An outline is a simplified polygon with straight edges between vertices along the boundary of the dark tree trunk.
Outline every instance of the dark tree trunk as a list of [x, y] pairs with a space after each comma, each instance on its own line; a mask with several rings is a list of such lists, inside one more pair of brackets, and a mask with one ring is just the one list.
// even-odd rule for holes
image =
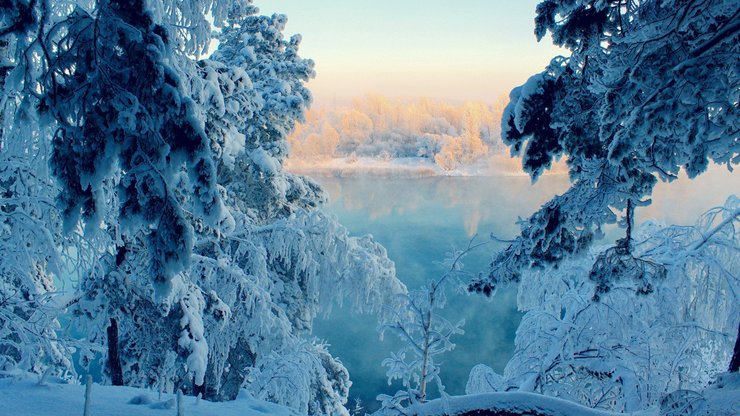
[[634, 206], [631, 199], [627, 199], [626, 218], [626, 231], [625, 246], [628, 253], [632, 253], [632, 229], [634, 221]]
[[220, 380], [216, 378], [216, 371], [211, 362], [209, 362], [203, 388], [204, 392], [202, 398], [209, 401], [219, 402], [226, 401], [235, 400], [245, 379], [244, 369], [254, 366], [256, 358], [249, 345], [245, 340], [240, 339], [235, 346], [230, 349], [227, 359], [227, 365], [230, 371], [221, 373]]
[[730, 365], [728, 371], [731, 372], [738, 372], [740, 365], [740, 323], [738, 329], [738, 334], [737, 336], [733, 354]]
[[193, 382], [193, 396], [204, 398], [205, 397], [206, 389], [206, 381], [205, 379], [202, 385], [198, 385], [197, 383]]
[[112, 385], [117, 386], [124, 386], [123, 377], [119, 354], [118, 337], [118, 331], [117, 322], [114, 318], [110, 318], [110, 325], [107, 329], [108, 347], [108, 367], [111, 377]]

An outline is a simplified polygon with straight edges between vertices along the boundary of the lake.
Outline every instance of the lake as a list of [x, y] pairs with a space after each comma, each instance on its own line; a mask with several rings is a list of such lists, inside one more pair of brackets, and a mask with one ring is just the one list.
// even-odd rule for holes
[[[411, 289], [419, 288], [427, 279], [440, 277], [445, 271], [439, 264], [450, 250], [466, 246], [471, 237], [477, 234], [482, 241], [492, 233], [501, 238], [513, 237], [518, 229], [515, 223], [518, 217], [525, 218], [553, 196], [568, 189], [568, 177], [560, 175], [544, 176], [533, 186], [527, 176], [395, 178], [381, 177], [314, 177], [330, 195], [330, 202], [324, 207], [355, 235], [370, 234], [388, 250], [389, 257], [395, 262], [398, 277]], [[500, 373], [513, 353], [515, 333], [521, 317], [516, 307], [516, 288], [507, 288], [490, 299], [449, 290], [448, 306], [440, 313], [453, 322], [465, 318], [465, 334], [453, 338], [457, 345], [456, 349], [441, 356], [441, 377], [449, 394], [463, 394], [470, 368], [482, 362]], [[333, 354], [340, 358], [349, 371], [353, 382], [348, 407], [353, 408], [355, 398], [368, 410], [377, 408], [376, 394], [392, 394], [402, 386], [397, 382], [389, 387], [381, 362], [400, 346], [394, 334], [388, 333], [382, 342], [378, 337], [376, 317], [354, 315], [346, 305], [334, 310], [328, 318], [315, 320], [314, 335], [327, 341]], [[724, 169], [716, 168], [694, 180], [682, 179], [670, 184], [659, 184], [653, 195], [653, 205], [636, 210], [637, 222], [654, 217], [670, 223], [690, 224], [706, 209], [722, 204], [730, 193], [740, 194], [740, 181]], [[493, 253], [504, 247], [492, 244], [472, 252], [464, 261], [466, 271], [484, 273]], [[430, 398], [438, 393], [432, 390]]]

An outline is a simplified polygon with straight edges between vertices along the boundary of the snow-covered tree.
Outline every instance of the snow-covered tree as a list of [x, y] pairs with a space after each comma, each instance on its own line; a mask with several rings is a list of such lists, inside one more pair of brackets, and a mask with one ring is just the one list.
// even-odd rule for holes
[[[348, 300], [360, 311], [375, 312], [405, 288], [396, 280], [394, 269], [383, 248], [369, 238], [352, 238], [335, 220], [316, 210], [325, 197], [322, 190], [309, 179], [285, 173], [282, 166], [286, 150], [286, 138], [311, 101], [305, 83], [313, 74], [313, 62], [298, 56], [299, 37], [284, 40], [285, 15], [261, 16], [251, 2], [235, 2], [227, 13], [219, 48], [209, 59], [180, 63], [184, 88], [191, 96], [196, 119], [202, 121], [215, 168], [214, 183], [223, 204], [225, 221], [213, 225], [198, 215], [198, 194], [191, 193], [192, 178], [184, 164], [173, 175], [168, 189], [192, 231], [192, 248], [188, 267], [170, 279], [171, 295], [162, 300], [147, 276], [156, 258], [149, 253], [152, 249], [144, 232], [123, 238], [106, 252], [80, 285], [85, 298], [74, 307], [76, 315], [98, 345], [117, 344], [107, 353], [108, 375], [112, 380], [119, 365], [123, 384], [155, 387], [167, 391], [178, 389], [213, 400], [234, 400], [241, 387], [250, 390], [255, 396], [282, 403], [308, 414], [344, 414], [349, 385], [346, 369], [319, 344], [305, 339], [317, 314], [328, 312], [335, 301]], [[109, 331], [115, 327], [118, 335], [112, 338]]]
[[[736, 272], [740, 267], [737, 251], [740, 246], [740, 201], [732, 196], [723, 207], [714, 208], [703, 215], [694, 226], [665, 226], [651, 221], [636, 229], [633, 253], [653, 268], [645, 274], [657, 274], [649, 296], [639, 294], [644, 288], [642, 280], [625, 274], [623, 266], [610, 269], [611, 289], [600, 293], [599, 303], [591, 300], [601, 282], [588, 279], [596, 263], [603, 259], [603, 247], [581, 258], [565, 260], [555, 269], [532, 270], [523, 274], [518, 300], [518, 307], [526, 313], [517, 331], [515, 355], [507, 365], [502, 378], [489, 371], [471, 372], [470, 393], [512, 390], [536, 392], [577, 402], [587, 406], [621, 412], [630, 412], [658, 405], [662, 397], [676, 390], [700, 390], [727, 368], [739, 321], [740, 281]], [[634, 260], [626, 255], [621, 258], [628, 263]]]
[[55, 125], [48, 118], [40, 117], [35, 110], [40, 101], [34, 91], [33, 77], [44, 67], [32, 58], [40, 51], [39, 44], [34, 42], [41, 23], [37, 2], [10, 1], [0, 5], [0, 309], [0, 371], [15, 370], [73, 375], [71, 359], [72, 343], [61, 333], [58, 318], [65, 300], [59, 297], [54, 282], [74, 264], [71, 258], [63, 259], [60, 249], [70, 243], [62, 238], [60, 218], [53, 202], [58, 190], [52, 179], [48, 166], [51, 147], [47, 137]]
[[56, 306], [54, 276], [60, 277], [60, 271], [65, 269], [57, 245], [62, 241], [58, 215], [54, 205], [54, 199], [57, 189], [52, 182], [48, 168], [49, 145], [42, 136], [43, 131], [27, 126], [35, 120], [28, 103], [20, 101], [18, 93], [9, 84], [1, 101], [4, 123], [0, 140], [0, 370], [16, 369], [41, 373], [51, 366], [53, 370], [71, 370], [71, 352], [68, 344], [58, 339], [59, 324], [57, 318], [60, 311]]
[[406, 414], [404, 408], [428, 401], [428, 385], [434, 381], [440, 394], [445, 395], [444, 386], [440, 377], [440, 364], [437, 357], [454, 349], [455, 345], [451, 337], [463, 333], [464, 320], [454, 323], [442, 316], [440, 311], [446, 304], [445, 290], [452, 285], [463, 287], [462, 282], [468, 274], [463, 269], [462, 259], [472, 251], [489, 242], [477, 242], [472, 238], [465, 249], [452, 252], [443, 263], [446, 271], [439, 279], [430, 279], [424, 287], [398, 295], [400, 302], [392, 309], [393, 313], [390, 320], [380, 327], [381, 335], [388, 331], [393, 333], [404, 343], [399, 351], [383, 361], [382, 365], [388, 367], [387, 374], [389, 383], [398, 378], [406, 389], [398, 392], [393, 396], [383, 395], [377, 397], [382, 403], [381, 414], [390, 415]]
[[[237, 133], [234, 140], [243, 139], [243, 151], [230, 168], [219, 170], [219, 183], [225, 188], [233, 206], [265, 223], [283, 217], [300, 208], [313, 208], [325, 198], [316, 184], [308, 179], [283, 172], [282, 164], [287, 154], [287, 137], [297, 122], [303, 119], [306, 110], [311, 101], [311, 95], [305, 83], [314, 76], [313, 61], [298, 56], [301, 38], [298, 34], [286, 40], [282, 34], [288, 18], [284, 15], [261, 16], [251, 2], [245, 2], [232, 9], [219, 46], [206, 65], [223, 65], [251, 82], [254, 105], [248, 106], [238, 101], [239, 94], [225, 91], [217, 102], [224, 107], [224, 112], [234, 111], [237, 116], [231, 123], [230, 129]], [[209, 126], [219, 123], [209, 118]]]
[[[725, 369], [737, 330], [737, 200], [731, 198], [725, 207], [712, 210], [694, 227], [648, 225], [636, 234], [633, 230], [634, 210], [650, 203], [649, 197], [657, 180], [673, 181], [683, 169], [691, 179], [705, 171], [710, 161], [732, 168], [739, 160], [738, 126], [737, 61], [740, 54], [740, 9], [737, 2], [545, 0], [538, 5], [535, 32], [539, 40], [549, 31], [555, 43], [570, 50], [570, 56], [554, 58], [546, 69], [512, 91], [502, 119], [502, 137], [514, 155], [522, 155], [524, 168], [534, 180], [558, 158], [565, 155], [572, 187], [547, 203], [528, 219], [520, 221], [521, 233], [494, 257], [488, 276], [473, 281], [468, 289], [490, 295], [503, 283], [519, 282], [519, 306], [527, 312], [517, 333], [517, 351], [502, 377], [490, 371], [477, 371], [469, 384], [475, 392], [515, 389], [562, 397], [590, 406], [629, 412], [656, 404], [662, 395], [677, 389], [698, 388]], [[627, 231], [614, 247], [593, 249], [593, 242], [602, 235], [601, 226], [619, 222]]]
[[[179, 44], [190, 32], [184, 36], [166, 26], [167, 19], [156, 15], [156, 9], [139, 0], [123, 1], [102, 0], [89, 12], [79, 7], [51, 28], [45, 39], [46, 49], [53, 53], [48, 73], [43, 79], [43, 107], [55, 117], [59, 125], [54, 135], [51, 165], [62, 189], [59, 200], [68, 230], [82, 217], [91, 229], [100, 226], [110, 206], [103, 194], [107, 182], [114, 182], [116, 206], [119, 210], [117, 232], [130, 239], [139, 232], [143, 234], [150, 257], [148, 273], [155, 282], [159, 296], [168, 297], [173, 290], [172, 282], [176, 275], [187, 268], [193, 241], [192, 227], [174, 192], [173, 184], [183, 165], [187, 169], [194, 215], [215, 227], [227, 217], [216, 184], [216, 169], [208, 137], [196, 106], [176, 65], [178, 55], [194, 51]], [[181, 19], [186, 22], [204, 15], [213, 8], [210, 1], [202, 4], [174, 6], [169, 15], [188, 12]]]
[[473, 283], [470, 289], [489, 294], [501, 283], [520, 280], [522, 270], [532, 266], [555, 264], [572, 254], [584, 251], [600, 233], [600, 226], [618, 221], [613, 209], [624, 211], [627, 236], [618, 244], [620, 253], [631, 251], [631, 225], [633, 208], [646, 205], [657, 179], [673, 181], [683, 169], [691, 179], [705, 171], [710, 161], [731, 167], [739, 162], [740, 144], [737, 139], [738, 126], [737, 61], [740, 56], [740, 19], [738, 2], [727, 0], [704, 2], [683, 1], [645, 1], [545, 0], [538, 5], [535, 32], [539, 40], [549, 31], [555, 43], [570, 50], [570, 56], [555, 58], [546, 69], [512, 91], [502, 119], [502, 137], [514, 155], [523, 155], [523, 167], [535, 180], [557, 158], [565, 155], [572, 184], [568, 192], [554, 198], [528, 219], [521, 222], [521, 233], [509, 247], [495, 257], [488, 276]]
[[[634, 278], [637, 293], [650, 293], [665, 270], [634, 253], [632, 230], [635, 208], [650, 204], [649, 196], [658, 180], [675, 180], [682, 169], [691, 179], [705, 171], [710, 161], [731, 168], [739, 162], [738, 115], [739, 110], [737, 61], [740, 56], [740, 7], [736, 1], [641, 1], [545, 0], [538, 5], [535, 32], [539, 40], [549, 31], [555, 43], [570, 50], [570, 56], [554, 58], [547, 68], [512, 91], [502, 119], [502, 137], [514, 155], [522, 155], [524, 168], [534, 180], [558, 158], [565, 155], [572, 185], [568, 191], [552, 199], [526, 220], [520, 221], [521, 233], [493, 259], [488, 276], [472, 281], [468, 289], [490, 295], [503, 283], [520, 281], [527, 268], [556, 265], [571, 256], [583, 253], [602, 235], [601, 226], [619, 222], [626, 230], [625, 236], [596, 260], [589, 277], [598, 282], [592, 299], [597, 300], [621, 278]], [[625, 213], [621, 221], [615, 211]]]
[[[305, 82], [313, 76], [313, 62], [298, 55], [300, 36], [284, 39], [285, 15], [260, 16], [251, 1], [177, 1], [104, 0], [71, 2], [3, 2], [0, 24], [0, 79], [15, 92], [3, 98], [2, 129], [3, 173], [3, 285], [0, 335], [3, 365], [38, 370], [69, 358], [56, 349], [53, 314], [46, 314], [57, 250], [66, 234], [90, 245], [74, 254], [85, 256], [79, 265], [77, 295], [69, 299], [75, 320], [89, 335], [81, 356], [85, 365], [102, 349], [105, 375], [112, 383], [154, 387], [166, 391], [181, 389], [214, 400], [232, 399], [245, 387], [257, 396], [286, 404], [308, 414], [344, 414], [350, 379], [345, 368], [317, 341], [306, 340], [315, 317], [345, 299], [360, 311], [375, 312], [405, 288], [396, 280], [394, 268], [383, 248], [369, 238], [353, 238], [333, 219], [316, 210], [325, 198], [322, 190], [310, 180], [283, 172], [282, 163], [287, 154], [286, 138], [312, 101]], [[219, 50], [207, 59], [199, 59], [209, 46], [212, 34], [210, 21], [222, 29]], [[18, 139], [21, 124], [30, 122], [34, 134]], [[62, 215], [54, 216], [53, 196], [57, 193]], [[48, 162], [57, 181], [57, 188], [43, 168]], [[15, 244], [17, 235], [28, 239], [29, 245]]]

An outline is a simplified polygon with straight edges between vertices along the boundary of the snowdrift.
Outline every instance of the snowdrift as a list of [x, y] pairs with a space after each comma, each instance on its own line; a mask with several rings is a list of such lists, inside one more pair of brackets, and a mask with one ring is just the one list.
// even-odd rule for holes
[[[39, 376], [25, 373], [0, 374], [0, 414], [19, 416], [78, 416], [83, 414], [85, 386], [80, 384], [72, 384], [53, 378], [39, 384]], [[131, 387], [105, 386], [94, 384], [92, 387], [90, 412], [91, 416], [161, 416], [176, 415], [177, 409], [175, 394], [162, 394], [149, 390]], [[243, 390], [235, 401], [219, 402], [210, 402], [190, 396], [183, 396], [184, 414], [188, 416], [296, 416], [300, 414], [291, 409], [251, 398]]]
[[[496, 392], [481, 394], [449, 397], [411, 406], [409, 414], [428, 416], [517, 416], [521, 415], [534, 416], [613, 416], [623, 414], [588, 408], [575, 403], [556, 398], [532, 393], [518, 392]], [[740, 373], [726, 373], [719, 376], [715, 382], [702, 392], [696, 392], [688, 390], [679, 390], [662, 398], [660, 407], [630, 414], [637, 416], [677, 416], [682, 415], [703, 416], [740, 415]]]

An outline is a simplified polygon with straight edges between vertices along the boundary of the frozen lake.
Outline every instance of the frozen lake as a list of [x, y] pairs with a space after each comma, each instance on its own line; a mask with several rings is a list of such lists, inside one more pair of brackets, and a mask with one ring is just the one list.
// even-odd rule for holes
[[[420, 287], [427, 279], [440, 276], [445, 271], [439, 264], [452, 247], [463, 248], [475, 233], [483, 240], [491, 233], [503, 238], [512, 237], [518, 229], [515, 223], [518, 217], [526, 217], [557, 193], [562, 193], [568, 186], [567, 176], [544, 176], [533, 186], [527, 176], [395, 178], [375, 177], [314, 177], [329, 193], [331, 199], [325, 210], [335, 215], [354, 235], [371, 234], [387, 248], [389, 257], [395, 262], [398, 276], [411, 290]], [[455, 350], [442, 356], [441, 376], [449, 394], [463, 394], [470, 368], [481, 362], [500, 372], [513, 352], [513, 341], [521, 315], [516, 309], [516, 288], [500, 291], [491, 301], [477, 295], [450, 292], [447, 306], [441, 313], [452, 321], [465, 318], [465, 334], [457, 336]], [[376, 317], [354, 315], [346, 308], [335, 308], [329, 319], [318, 319], [315, 323], [314, 335], [327, 341], [333, 354], [339, 357], [348, 369], [352, 380], [351, 399], [359, 398], [367, 410], [376, 408], [375, 396], [380, 393], [392, 394], [401, 387], [398, 382], [389, 388], [381, 361], [398, 348], [398, 342], [393, 334], [388, 333], [383, 341], [379, 341]], [[725, 170], [716, 169], [693, 181], [681, 180], [670, 185], [660, 184], [654, 194], [652, 206], [637, 211], [638, 221], [649, 218], [656, 218], [673, 223], [692, 223], [696, 217], [710, 207], [722, 204], [731, 192], [740, 193], [740, 182]], [[490, 244], [468, 256], [464, 262], [468, 272], [483, 272], [494, 251], [503, 247]]]

